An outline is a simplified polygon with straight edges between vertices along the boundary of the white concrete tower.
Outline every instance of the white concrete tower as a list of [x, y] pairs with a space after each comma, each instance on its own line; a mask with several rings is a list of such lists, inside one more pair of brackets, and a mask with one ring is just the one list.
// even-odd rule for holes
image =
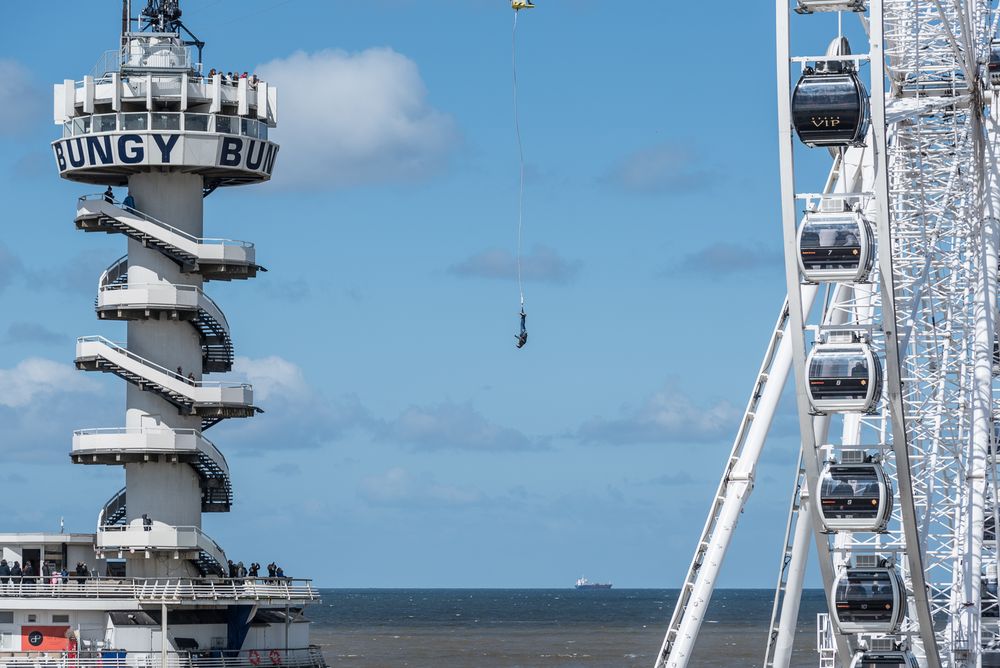
[[75, 226], [84, 231], [122, 234], [127, 240], [127, 254], [110, 265], [100, 278], [96, 306], [99, 319], [127, 321], [127, 340], [123, 345], [98, 336], [78, 339], [76, 355], [77, 368], [113, 373], [127, 381], [126, 415], [123, 428], [78, 431], [74, 436], [72, 458], [77, 463], [125, 466], [127, 484], [100, 511], [96, 550], [129, 577], [172, 577], [224, 575], [227, 559], [222, 549], [201, 530], [201, 513], [229, 511], [232, 491], [226, 460], [203, 432], [224, 418], [250, 417], [259, 410], [254, 406], [252, 388], [243, 384], [206, 380], [206, 374], [232, 370], [233, 340], [224, 314], [203, 289], [207, 281], [251, 278], [259, 271], [252, 243], [204, 238], [203, 199], [219, 187], [257, 183], [269, 180], [279, 147], [267, 138], [276, 121], [276, 88], [252, 77], [231, 79], [202, 73], [202, 45], [181, 22], [180, 0], [149, 0], [138, 18], [132, 18], [131, 2], [124, 0], [121, 48], [108, 53], [107, 66], [80, 81], [67, 80], [55, 86], [55, 121], [63, 127], [63, 137], [51, 144], [61, 177], [82, 183], [128, 188], [128, 194], [84, 196], [78, 202]]

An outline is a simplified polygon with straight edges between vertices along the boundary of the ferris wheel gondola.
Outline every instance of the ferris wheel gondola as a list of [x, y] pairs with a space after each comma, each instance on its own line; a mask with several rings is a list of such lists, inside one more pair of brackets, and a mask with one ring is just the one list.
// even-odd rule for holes
[[803, 277], [810, 282], [835, 281], [863, 282], [873, 267], [875, 242], [872, 227], [860, 212], [839, 212], [835, 213], [811, 212], [805, 215], [798, 231], [799, 265]]
[[857, 654], [851, 664], [851, 668], [919, 668], [919, 664], [913, 653], [906, 651], [865, 651]]
[[839, 37], [832, 42], [827, 51], [827, 58], [816, 62], [813, 67], [806, 67], [792, 94], [791, 103], [791, 120], [799, 139], [809, 147], [834, 147], [863, 146], [870, 122], [870, 106], [868, 92], [859, 77], [853, 60], [837, 60], [836, 57], [851, 56], [851, 51], [847, 38]]
[[817, 343], [809, 355], [806, 362], [808, 377], [810, 402], [817, 413], [839, 412], [853, 412], [868, 413], [875, 408], [881, 396], [882, 380], [882, 366], [879, 357], [874, 353], [870, 344], [862, 340], [855, 332], [839, 332], [830, 335], [826, 342]]
[[835, 579], [832, 610], [841, 631], [849, 633], [873, 633], [892, 634], [898, 630], [905, 613], [905, 589], [901, 576], [895, 567], [885, 565], [877, 567], [848, 567]]
[[892, 484], [881, 463], [870, 458], [866, 461], [855, 463], [828, 463], [820, 476], [820, 493], [821, 511], [825, 527], [831, 531], [883, 532], [890, 518], [893, 504]]
[[795, 11], [800, 14], [810, 14], [816, 12], [831, 12], [840, 11], [863, 12], [866, 10], [866, 0], [797, 0], [797, 5]]

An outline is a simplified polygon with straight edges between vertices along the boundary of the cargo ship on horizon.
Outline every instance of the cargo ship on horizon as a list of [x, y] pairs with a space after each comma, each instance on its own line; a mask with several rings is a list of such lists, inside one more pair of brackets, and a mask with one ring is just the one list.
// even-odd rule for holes
[[582, 590], [612, 589], [613, 583], [591, 583], [587, 578], [581, 577], [575, 582], [575, 589]]

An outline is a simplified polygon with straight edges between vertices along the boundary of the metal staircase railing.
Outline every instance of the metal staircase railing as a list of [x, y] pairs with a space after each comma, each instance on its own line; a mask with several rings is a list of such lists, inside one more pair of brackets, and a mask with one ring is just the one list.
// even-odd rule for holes
[[127, 514], [126, 489], [123, 487], [105, 503], [98, 517], [98, 526], [111, 525], [124, 525]]
[[[228, 322], [220, 307], [198, 286], [159, 284], [137, 284], [128, 282], [128, 255], [118, 259], [102, 273], [99, 283], [99, 296], [94, 302], [100, 318], [127, 319], [134, 317], [148, 317], [155, 311], [166, 308], [173, 308], [178, 313], [191, 312], [192, 316], [188, 320], [198, 333], [202, 349], [202, 373], [227, 372], [232, 370], [235, 353]], [[142, 291], [159, 291], [161, 295], [174, 294], [175, 300], [179, 302], [184, 294], [191, 293], [190, 304], [147, 304], [139, 302], [130, 304], [112, 303], [102, 308], [103, 295], [123, 290]], [[115, 302], [114, 298], [107, 301]]]
[[173, 405], [182, 413], [201, 416], [204, 430], [229, 417], [249, 417], [262, 411], [252, 405], [252, 388], [248, 384], [213, 381], [202, 381], [192, 380], [132, 353], [126, 348], [100, 336], [78, 338], [76, 364], [79, 369], [110, 372], [146, 391], [153, 392]]
[[109, 286], [126, 284], [128, 281], [128, 257], [127, 254], [114, 261], [101, 275], [99, 281], [99, 289]]
[[[73, 459], [75, 463], [110, 464], [118, 465], [136, 460], [140, 455], [149, 453], [174, 458], [173, 461], [185, 462], [198, 473], [202, 497], [202, 512], [229, 512], [233, 502], [233, 491], [228, 464], [225, 458], [215, 445], [194, 429], [144, 428], [78, 430], [74, 432]], [[102, 521], [106, 513], [101, 513], [101, 524], [115, 524], [115, 521]]]
[[249, 278], [266, 269], [256, 263], [254, 245], [248, 242], [226, 239], [196, 237], [186, 232], [154, 218], [134, 208], [125, 206], [119, 202], [107, 202], [101, 194], [80, 196], [75, 225], [83, 231], [98, 231], [108, 233], [121, 233], [148, 247], [154, 248], [179, 265], [184, 272], [199, 272], [205, 280], [227, 280]]
[[[117, 524], [99, 524], [97, 528], [97, 547], [99, 552], [106, 550], [112, 551], [117, 550], [169, 551], [182, 550], [186, 552], [197, 551], [197, 556], [189, 559], [203, 577], [211, 576], [224, 577], [226, 573], [225, 566], [228, 562], [223, 549], [198, 526], [177, 526], [157, 521], [148, 526], [142, 524], [140, 520], [134, 519], [130, 522], [121, 522]], [[98, 521], [106, 519], [103, 511]]]

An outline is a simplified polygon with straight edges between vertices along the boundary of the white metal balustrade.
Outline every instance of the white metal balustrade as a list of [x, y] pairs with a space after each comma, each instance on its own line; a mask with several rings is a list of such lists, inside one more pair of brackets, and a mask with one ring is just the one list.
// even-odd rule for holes
[[[189, 463], [199, 475], [202, 492], [202, 512], [228, 512], [232, 505], [233, 493], [228, 463], [216, 446], [195, 429], [144, 428], [117, 428], [78, 430], [74, 432], [71, 456], [75, 464], [91, 464], [118, 465], [134, 462], [145, 461], [151, 456]], [[113, 521], [99, 521], [99, 524], [115, 524]]]
[[[98, 291], [96, 310], [100, 318], [123, 320], [157, 317], [164, 313], [173, 318], [189, 321], [198, 333], [202, 350], [202, 368], [205, 373], [231, 371], [234, 361], [234, 349], [228, 322], [218, 305], [198, 286], [163, 283], [127, 283], [127, 276], [120, 273], [122, 261], [118, 261], [102, 274]], [[124, 263], [127, 271], [127, 258]]]
[[[120, 72], [106, 70], [76, 81], [67, 81], [56, 85], [56, 96], [66, 108], [72, 103], [74, 118], [81, 110], [85, 116], [95, 109], [108, 105], [117, 109], [116, 101], [126, 113], [142, 110], [151, 111], [164, 108], [148, 106], [150, 96], [167, 104], [166, 109], [181, 110], [184, 97], [189, 105], [205, 105], [214, 114], [224, 115], [236, 112], [238, 117], [261, 120], [271, 127], [277, 124], [277, 91], [275, 86], [261, 79], [244, 78], [224, 79], [222, 75], [204, 76], [197, 72]], [[66, 119], [65, 115], [57, 113], [55, 119], [58, 124]]]
[[62, 138], [95, 135], [103, 133], [155, 131], [236, 135], [250, 138], [267, 140], [269, 132], [268, 124], [264, 121], [232, 115], [189, 112], [124, 112], [78, 116], [62, 124]]
[[313, 586], [311, 580], [286, 578], [126, 578], [86, 577], [70, 574], [65, 580], [55, 583], [41, 582], [41, 578], [10, 578], [8, 582], [0, 582], [0, 600], [7, 598], [105, 599], [112, 600], [168, 601], [196, 600], [207, 601], [251, 600], [260, 601], [319, 601], [319, 593]]
[[159, 251], [182, 267], [183, 271], [200, 273], [205, 280], [228, 280], [254, 277], [257, 272], [267, 270], [255, 263], [255, 245], [244, 241], [216, 238], [199, 238], [124, 204], [104, 201], [103, 193], [81, 196], [78, 201], [75, 222], [78, 229], [92, 232], [121, 233]]
[[120, 652], [112, 650], [101, 652], [3, 652], [0, 656], [0, 668], [212, 668], [326, 668], [320, 649], [316, 646], [307, 648], [263, 648], [230, 652], [226, 650], [212, 650], [185, 652], [168, 651], [165, 663], [161, 652]]
[[[143, 525], [143, 519], [135, 519], [126, 524], [103, 524], [98, 526], [96, 545], [98, 552], [174, 551], [195, 552], [199, 553], [192, 559], [199, 562], [205, 573], [221, 573], [228, 561], [222, 548], [198, 527], [192, 526], [174, 526], [154, 520], [150, 526]], [[106, 515], [102, 510], [101, 522]]]
[[100, 336], [90, 336], [78, 338], [76, 350], [76, 364], [79, 369], [110, 372], [146, 390], [154, 392], [177, 407], [183, 413], [201, 416], [211, 424], [228, 417], [250, 417], [261, 410], [253, 406], [253, 391], [250, 384], [215, 381], [202, 381], [192, 380], [133, 353], [123, 346]]

